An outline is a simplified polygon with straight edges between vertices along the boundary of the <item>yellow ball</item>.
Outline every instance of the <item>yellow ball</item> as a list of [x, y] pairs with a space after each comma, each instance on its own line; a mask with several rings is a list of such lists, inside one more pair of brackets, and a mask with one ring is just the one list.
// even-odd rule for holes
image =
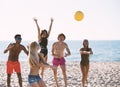
[[76, 11], [74, 15], [75, 20], [80, 21], [84, 18], [84, 15], [82, 11]]

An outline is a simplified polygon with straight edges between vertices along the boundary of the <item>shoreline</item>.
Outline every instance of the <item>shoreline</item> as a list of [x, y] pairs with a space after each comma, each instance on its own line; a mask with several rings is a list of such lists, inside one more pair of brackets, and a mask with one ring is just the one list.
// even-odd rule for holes
[[[120, 62], [90, 62], [90, 66], [88, 78], [88, 81], [90, 85], [90, 87], [120, 87]], [[66, 61], [66, 66], [67, 72], [66, 70], [67, 75], [68, 87], [81, 87], [81, 83], [82, 75], [79, 64], [80, 64], [79, 62], [75, 62], [75, 61], [72, 62]], [[23, 85], [23, 87], [29, 87], [28, 84], [28, 80], [27, 80], [29, 72], [29, 65], [27, 61], [20, 61], [21, 65], [21, 70]], [[48, 69], [45, 69], [44, 77], [43, 79], [45, 82], [47, 86], [48, 87], [56, 87], [55, 84], [56, 86], [53, 75], [53, 71], [49, 68], [46, 68]], [[4, 61], [0, 61], [0, 87], [7, 87], [6, 84], [7, 75], [6, 74], [6, 62]], [[14, 87], [18, 87], [18, 79], [16, 73], [13, 73], [11, 77], [11, 86]], [[59, 66], [58, 68], [58, 82], [60, 86], [60, 87], [64, 87], [63, 76], [62, 77], [62, 72]], [[47, 62], [50, 64], [51, 64], [51, 62]]]

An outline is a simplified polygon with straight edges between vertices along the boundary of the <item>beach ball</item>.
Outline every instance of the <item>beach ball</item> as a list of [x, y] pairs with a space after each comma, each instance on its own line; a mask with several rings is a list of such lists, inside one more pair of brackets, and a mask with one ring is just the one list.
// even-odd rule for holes
[[81, 21], [84, 17], [84, 15], [82, 11], [76, 11], [74, 15], [74, 19], [77, 21]]

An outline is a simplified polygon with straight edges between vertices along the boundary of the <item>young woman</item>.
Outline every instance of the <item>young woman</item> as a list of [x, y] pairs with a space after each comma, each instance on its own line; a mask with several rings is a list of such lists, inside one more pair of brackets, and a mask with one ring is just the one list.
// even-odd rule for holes
[[29, 46], [29, 52], [28, 56], [30, 68], [30, 72], [28, 76], [28, 81], [31, 87], [46, 87], [45, 83], [44, 82], [40, 77], [39, 75], [39, 71], [40, 67], [49, 67], [53, 68], [53, 67], [46, 63], [45, 64], [43, 60], [42, 62], [42, 57], [41, 59], [42, 56], [38, 54], [38, 51], [40, 47], [38, 46], [40, 45], [35, 42], [31, 42]]
[[[48, 32], [46, 31], [48, 30], [43, 30], [41, 31], [37, 21], [38, 20], [34, 18], [34, 20], [36, 24], [38, 32], [38, 41], [41, 48], [41, 51], [40, 52], [43, 57], [44, 57], [44, 61], [47, 62], [48, 57], [47, 53], [48, 55], [48, 49], [47, 48], [48, 42], [48, 38], [50, 34], [53, 22], [53, 19], [51, 19], [51, 21]], [[42, 79], [43, 77], [44, 72], [44, 68], [43, 66], [41, 71]]]
[[83, 48], [80, 49], [81, 60], [80, 65], [82, 73], [82, 86], [84, 87], [85, 83], [88, 83], [87, 80], [89, 68], [89, 55], [94, 53], [92, 51], [92, 50], [93, 49], [89, 48], [89, 43], [87, 39], [86, 38], [83, 42]]

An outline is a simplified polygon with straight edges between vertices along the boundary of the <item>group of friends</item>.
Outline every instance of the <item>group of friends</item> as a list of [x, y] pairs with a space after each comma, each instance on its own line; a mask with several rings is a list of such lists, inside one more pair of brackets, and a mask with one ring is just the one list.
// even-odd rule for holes
[[[20, 51], [24, 51], [25, 53], [28, 57], [30, 67], [30, 71], [28, 77], [28, 83], [29, 83], [31, 87], [46, 87], [46, 85], [44, 81], [43, 82], [44, 70], [47, 66], [48, 67], [52, 69], [54, 74], [54, 78], [56, 83], [56, 86], [59, 87], [57, 79], [57, 69], [59, 65], [61, 69], [64, 79], [64, 81], [65, 87], [67, 87], [67, 83], [66, 66], [66, 62], [65, 57], [70, 56], [71, 54], [70, 50], [66, 42], [63, 41], [66, 39], [66, 36], [62, 33], [59, 34], [57, 38], [59, 40], [55, 42], [54, 42], [52, 46], [52, 57], [53, 55], [52, 65], [51, 65], [47, 63], [48, 57], [48, 47], [47, 49], [48, 42], [48, 38], [50, 35], [51, 30], [53, 23], [53, 19], [51, 18], [50, 26], [48, 32], [45, 28], [45, 30], [41, 30], [38, 24], [38, 21], [35, 17], [34, 19], [35, 23], [37, 27], [38, 35], [38, 43], [37, 41], [33, 41], [28, 45], [28, 49], [27, 49], [21, 44], [22, 38], [20, 34], [16, 34], [14, 37], [15, 39], [15, 43], [10, 43], [6, 49], [5, 48], [4, 53], [7, 53], [9, 50], [9, 55], [8, 57], [6, 70], [7, 74], [7, 87], [10, 87], [10, 83], [11, 75], [13, 72], [13, 70], [17, 73], [19, 84], [20, 87], [23, 87], [22, 84], [21, 67], [20, 69], [19, 54], [22, 52]], [[89, 43], [87, 39], [86, 38], [83, 42], [83, 46], [84, 47], [80, 48], [80, 53], [81, 57], [80, 66], [82, 74], [82, 86], [84, 87], [85, 83], [88, 83], [87, 79], [88, 75], [89, 67], [89, 55], [93, 53], [91, 48], [89, 48]], [[39, 72], [41, 69], [41, 73], [39, 74]], [[63, 52], [66, 50], [66, 53]], [[40, 53], [39, 51], [40, 49]], [[40, 75], [41, 74], [41, 77]]]

